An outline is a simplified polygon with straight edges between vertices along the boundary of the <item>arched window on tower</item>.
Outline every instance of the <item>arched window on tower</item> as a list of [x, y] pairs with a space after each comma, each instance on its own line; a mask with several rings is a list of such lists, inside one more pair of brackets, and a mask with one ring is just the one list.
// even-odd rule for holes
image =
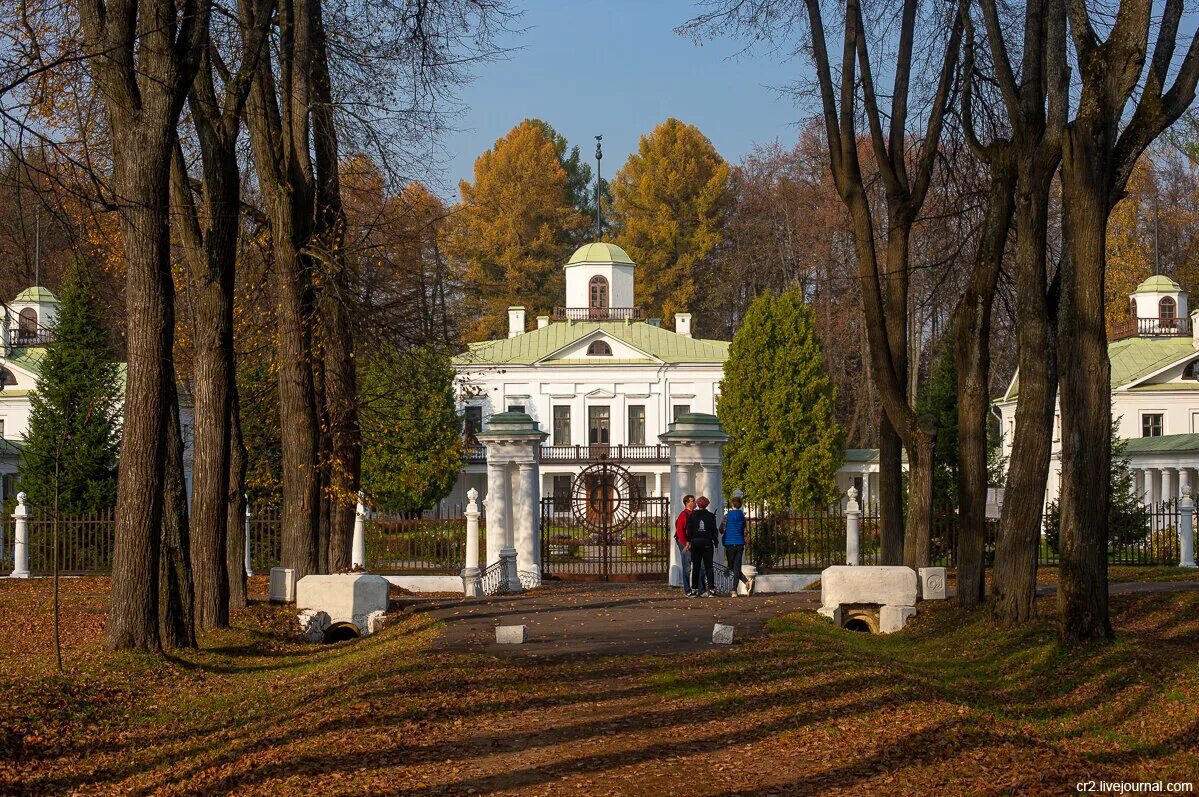
[[18, 342], [29, 341], [37, 337], [38, 319], [36, 310], [32, 308], [25, 308], [20, 311], [18, 323]]
[[605, 277], [596, 275], [589, 281], [589, 305], [591, 318], [601, 318], [606, 316], [609, 305], [609, 283]]
[[1166, 296], [1159, 301], [1159, 318], [1163, 320], [1173, 320], [1176, 315], [1176, 304], [1174, 298]]
[[587, 351], [588, 356], [612, 356], [612, 351], [610, 346], [607, 342], [600, 340], [596, 340], [591, 343], [588, 348]]

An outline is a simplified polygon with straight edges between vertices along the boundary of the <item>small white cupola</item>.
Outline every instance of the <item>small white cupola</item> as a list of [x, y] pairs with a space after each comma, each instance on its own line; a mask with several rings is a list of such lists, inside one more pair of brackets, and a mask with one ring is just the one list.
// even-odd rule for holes
[[623, 249], [613, 244], [601, 242], [586, 244], [577, 249], [564, 267], [566, 282], [565, 307], [569, 310], [588, 310], [588, 317], [598, 320], [626, 317], [634, 306], [634, 274], [635, 264]]
[[1154, 275], [1141, 282], [1130, 296], [1129, 314], [1133, 318], [1141, 320], [1142, 324], [1154, 319], [1164, 326], [1171, 326], [1179, 319], [1188, 318], [1188, 296], [1178, 283], [1164, 275]]
[[44, 341], [49, 330], [57, 320], [59, 301], [51, 291], [43, 287], [36, 286], [27, 289], [18, 294], [8, 306], [4, 321], [4, 342], [11, 347], [18, 347], [28, 345], [36, 345]]

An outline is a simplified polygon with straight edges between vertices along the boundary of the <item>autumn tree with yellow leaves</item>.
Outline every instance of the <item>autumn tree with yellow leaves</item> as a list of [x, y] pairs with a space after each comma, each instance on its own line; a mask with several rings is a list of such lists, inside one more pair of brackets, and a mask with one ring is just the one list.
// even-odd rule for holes
[[573, 204], [567, 175], [544, 122], [526, 119], [475, 160], [474, 183], [460, 183], [462, 199], [446, 237], [445, 249], [458, 267], [463, 290], [464, 340], [479, 340], [499, 335], [506, 330], [506, 307], [521, 304], [533, 314], [550, 312], [564, 291], [563, 267], [575, 236], [589, 221]]
[[675, 312], [690, 310], [723, 236], [723, 231], [731, 204], [730, 167], [697, 127], [669, 118], [640, 140], [637, 153], [632, 154], [613, 180], [613, 208], [617, 233], [616, 240], [637, 264], [636, 302], [648, 312], [669, 320]]

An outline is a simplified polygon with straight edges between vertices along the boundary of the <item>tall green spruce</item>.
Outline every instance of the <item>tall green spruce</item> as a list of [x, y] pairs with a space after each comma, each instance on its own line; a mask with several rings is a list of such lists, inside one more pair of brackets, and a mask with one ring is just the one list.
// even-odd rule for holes
[[842, 463], [844, 434], [835, 417], [835, 387], [824, 366], [821, 342], [800, 288], [792, 288], [779, 295], [762, 295], [751, 304], [731, 344], [718, 405], [718, 418], [732, 439], [724, 451], [724, 484], [730, 489], [741, 487], [749, 501], [763, 501], [777, 509], [804, 509], [836, 499], [835, 473]]
[[77, 514], [115, 506], [120, 426], [121, 375], [102, 320], [101, 309], [87, 273], [87, 264], [74, 264], [61, 291], [58, 320], [52, 325], [53, 341], [45, 348], [35, 394], [31, 398], [31, 416], [19, 473], [20, 485], [36, 508], [53, 508], [57, 491], [59, 514]]

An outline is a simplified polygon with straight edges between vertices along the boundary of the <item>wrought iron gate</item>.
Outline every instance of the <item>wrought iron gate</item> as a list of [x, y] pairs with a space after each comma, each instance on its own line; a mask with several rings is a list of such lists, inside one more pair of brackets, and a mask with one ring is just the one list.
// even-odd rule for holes
[[623, 468], [611, 462], [600, 462], [586, 468], [575, 478], [570, 495], [543, 498], [541, 508], [541, 557], [543, 574], [549, 577], [606, 580], [664, 579], [669, 571], [670, 547], [670, 510], [668, 498], [642, 496], [637, 481]]

